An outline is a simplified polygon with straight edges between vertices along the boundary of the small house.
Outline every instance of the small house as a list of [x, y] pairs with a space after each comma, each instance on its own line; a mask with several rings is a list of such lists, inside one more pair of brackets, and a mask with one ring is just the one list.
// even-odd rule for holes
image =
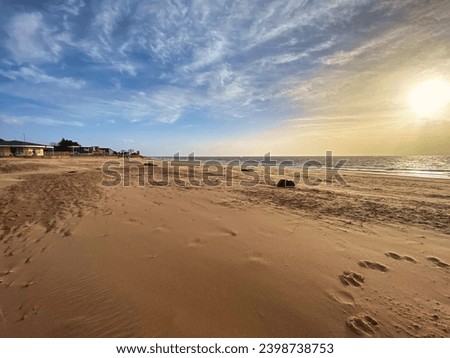
[[44, 149], [54, 148], [51, 146], [14, 140], [10, 141], [5, 141], [7, 140], [0, 139], [0, 157], [11, 156], [44, 156]]

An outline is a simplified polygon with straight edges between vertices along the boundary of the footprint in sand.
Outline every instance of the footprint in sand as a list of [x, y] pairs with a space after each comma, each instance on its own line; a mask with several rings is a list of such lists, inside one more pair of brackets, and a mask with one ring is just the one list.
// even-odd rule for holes
[[364, 276], [358, 273], [357, 273], [350, 271], [344, 271], [339, 277], [341, 282], [345, 285], [350, 285], [356, 287], [361, 287], [364, 282]]
[[216, 231], [211, 233], [212, 235], [221, 237], [225, 236], [226, 237], [236, 237], [238, 236], [238, 232], [232, 229], [231, 229], [224, 227], [219, 227]]
[[33, 281], [30, 281], [28, 282], [24, 284], [23, 284], [22, 288], [27, 288], [34, 285], [35, 284], [37, 283]]
[[394, 252], [388, 252], [384, 254], [386, 255], [386, 256], [396, 260], [405, 260], [409, 262], [415, 263], [418, 261], [412, 257], [404, 255], [404, 256], [398, 254]]
[[238, 236], [238, 233], [236, 231], [229, 229], [225, 232], [231, 236]]
[[337, 291], [332, 297], [338, 302], [347, 305], [353, 306], [354, 304], [354, 298], [351, 294], [351, 293], [344, 291]]
[[257, 264], [261, 265], [265, 265], [264, 266], [268, 264], [266, 260], [263, 257], [261, 253], [257, 253], [250, 255], [248, 258], [248, 262]]
[[431, 256], [426, 258], [437, 266], [443, 268], [449, 268], [450, 266], [450, 265], [442, 261], [439, 258]]
[[6, 276], [14, 272], [10, 269], [5, 271], [0, 272], [0, 276]]
[[72, 235], [72, 233], [70, 229], [64, 228], [60, 230], [60, 234], [63, 236], [67, 237]]
[[358, 265], [362, 267], [380, 271], [385, 272], [389, 271], [388, 267], [385, 266], [385, 265], [375, 262], [368, 261], [364, 260], [360, 260], [358, 263]]
[[204, 246], [204, 244], [201, 239], [197, 238], [191, 241], [186, 245], [189, 247], [200, 247]]
[[30, 311], [22, 314], [18, 320], [18, 322], [24, 321], [28, 319], [33, 315], [35, 315], [39, 313], [39, 312], [38, 308], [34, 308]]
[[358, 314], [360, 315], [352, 316], [348, 317], [346, 323], [350, 330], [355, 333], [359, 335], [366, 336], [370, 336], [375, 333], [375, 330], [378, 326], [378, 322], [367, 314]]
[[156, 227], [151, 230], [153, 232], [164, 232], [168, 231], [167, 227], [163, 226], [158, 226], [160, 227]]

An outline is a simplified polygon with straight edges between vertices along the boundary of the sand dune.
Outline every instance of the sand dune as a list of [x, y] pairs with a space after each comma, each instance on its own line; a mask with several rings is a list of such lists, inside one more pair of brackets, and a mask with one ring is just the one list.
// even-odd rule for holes
[[[9, 159], [0, 160], [0, 337], [373, 337], [450, 337], [450, 226], [449, 181], [346, 174], [347, 186], [298, 187], [294, 189], [282, 189], [262, 184], [255, 187], [195, 186], [138, 186], [135, 169], [130, 187], [102, 187], [101, 159], [66, 158], [53, 160]], [[158, 166], [153, 168], [158, 179], [169, 173]], [[235, 170], [234, 178], [245, 178], [246, 173]], [[189, 173], [180, 169], [179, 175], [185, 179]]]

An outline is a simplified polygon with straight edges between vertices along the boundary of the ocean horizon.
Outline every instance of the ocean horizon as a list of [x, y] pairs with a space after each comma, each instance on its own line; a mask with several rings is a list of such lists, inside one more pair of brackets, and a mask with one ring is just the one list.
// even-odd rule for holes
[[[415, 177], [443, 179], [450, 179], [450, 156], [431, 155], [429, 156], [333, 156], [333, 163], [335, 164], [344, 159], [345, 163], [340, 170], [356, 172]], [[283, 162], [283, 164], [295, 168], [299, 168], [309, 161], [316, 161], [325, 166], [325, 156], [271, 156], [270, 159], [276, 161], [277, 165]], [[195, 159], [203, 163], [209, 161], [218, 161], [222, 163], [227, 163], [232, 161], [249, 162], [257, 162], [259, 167], [264, 165], [264, 156], [196, 156]], [[174, 156], [152, 156], [151, 158], [159, 160], [173, 160]], [[179, 156], [180, 160], [188, 160], [188, 156]]]

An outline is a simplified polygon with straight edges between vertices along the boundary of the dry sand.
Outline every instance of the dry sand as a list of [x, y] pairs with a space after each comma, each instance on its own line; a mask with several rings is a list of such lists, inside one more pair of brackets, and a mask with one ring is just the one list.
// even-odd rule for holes
[[[450, 181], [440, 180], [345, 174], [348, 186], [339, 185], [282, 189], [262, 184], [255, 187], [217, 187], [137, 186], [136, 171], [131, 186], [101, 187], [103, 158], [67, 159], [1, 159], [0, 165], [0, 337], [371, 337], [450, 337]], [[235, 178], [245, 175], [235, 169]], [[164, 175], [158, 166], [155, 170], [159, 176]]]

